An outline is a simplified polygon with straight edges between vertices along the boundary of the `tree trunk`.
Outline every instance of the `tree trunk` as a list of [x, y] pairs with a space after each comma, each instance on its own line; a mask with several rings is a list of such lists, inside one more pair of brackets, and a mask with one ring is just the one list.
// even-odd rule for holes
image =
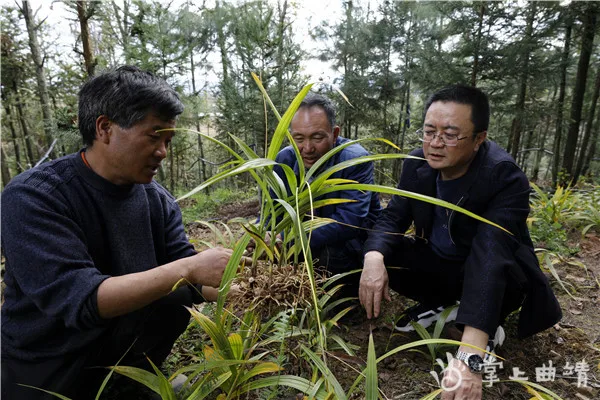
[[113, 14], [116, 20], [121, 38], [121, 43], [123, 47], [123, 54], [125, 58], [125, 64], [130, 64], [131, 60], [130, 49], [130, 25], [128, 19], [129, 15], [130, 16], [129, 12], [130, 0], [123, 0], [123, 7], [122, 18], [120, 18], [120, 9], [114, 0], [110, 2], [113, 8], [114, 14]]
[[595, 110], [597, 105], [598, 99], [600, 95], [600, 64], [599, 66], [596, 75], [595, 85], [591, 103], [587, 118], [583, 137], [580, 148], [580, 151], [574, 177], [573, 178], [574, 183], [576, 183], [583, 169], [584, 164], [586, 160], [586, 156], [589, 151], [589, 147], [588, 147], [591, 135], [594, 119]]
[[471, 78], [471, 86], [475, 87], [476, 85], [478, 72], [479, 62], [479, 57], [481, 42], [483, 22], [485, 11], [485, 3], [481, 1], [480, 5], [478, 27], [476, 44], [474, 52], [474, 58], [472, 71]]
[[566, 139], [562, 169], [563, 173], [562, 184], [566, 185], [575, 174], [574, 167], [574, 161], [581, 119], [583, 103], [589, 66], [589, 62], [593, 48], [594, 35], [597, 18], [597, 5], [592, 3], [588, 3], [587, 12], [584, 12], [582, 16], [583, 20], [582, 41], [577, 73], [575, 83], [571, 105], [570, 121]]
[[283, 6], [279, 16], [278, 33], [277, 63], [278, 67], [276, 74], [277, 83], [277, 87], [279, 91], [279, 106], [280, 110], [283, 110], [285, 105], [284, 92], [283, 71], [284, 60], [283, 53], [284, 48], [285, 24], [285, 20], [287, 12], [288, 4], [287, 0], [284, 0]]
[[533, 29], [533, 23], [535, 18], [536, 6], [536, 2], [531, 2], [529, 5], [529, 12], [527, 18], [527, 23], [525, 33], [523, 55], [522, 53], [523, 62], [520, 79], [520, 86], [518, 98], [516, 105], [516, 116], [513, 120], [511, 128], [511, 140], [509, 143], [509, 151], [515, 160], [517, 159], [517, 155], [519, 148], [522, 128], [522, 124], [524, 117], [525, 105], [528, 79], [529, 73], [528, 69], [531, 50], [531, 45]]
[[15, 92], [15, 97], [18, 119], [19, 120], [23, 136], [26, 147], [26, 151], [27, 159], [29, 165], [28, 168], [34, 165], [37, 159], [37, 152], [35, 152], [31, 142], [31, 136], [26, 121], [23, 110], [22, 102], [16, 85], [16, 81], [13, 81], [13, 88]]
[[[206, 166], [203, 160], [204, 158], [204, 152], [202, 140], [202, 136], [198, 135], [197, 141], [199, 154], [198, 161], [198, 176], [202, 183], [207, 180], [206, 172]], [[196, 86], [195, 71], [195, 67], [193, 55], [193, 51], [191, 51], [190, 54], [191, 75], [192, 81], [192, 89], [195, 97], [197, 100], [198, 96]], [[195, 112], [195, 117], [194, 115], [196, 129], [199, 133], [201, 129], [199, 115], [199, 111], [197, 108], [193, 111]]]
[[539, 176], [539, 172], [541, 161], [545, 151], [545, 146], [549, 129], [551, 122], [551, 117], [549, 114], [546, 118], [546, 122], [543, 134], [542, 134], [538, 143], [538, 149], [536, 153], [534, 162], [533, 171], [531, 179], [532, 181], [537, 182]]
[[590, 149], [587, 155], [582, 171], [582, 175], [587, 174], [591, 164], [591, 162], [595, 155], [597, 146], [598, 138], [600, 135], [600, 112], [599, 112], [596, 119], [594, 133], [595, 131], [595, 135], [593, 135], [591, 144], [590, 145]]
[[81, 32], [81, 38], [83, 49], [83, 54], [86, 70], [88, 77], [93, 77], [95, 74], [95, 67], [97, 63], [93, 55], [92, 45], [89, 30], [88, 20], [91, 16], [91, 12], [88, 12], [88, 1], [77, 1], [76, 6]]
[[[45, 76], [44, 61], [41, 56], [37, 34], [37, 29], [28, 1], [23, 0], [21, 11], [24, 17], [26, 23], [29, 39], [29, 43], [32, 59], [36, 69], [36, 77], [38, 93], [42, 109], [44, 124], [44, 129], [46, 145], [49, 148], [52, 142], [54, 123], [52, 118], [51, 105]], [[51, 152], [50, 157], [55, 158], [54, 152]], [[35, 163], [35, 160], [30, 161]]]
[[2, 177], [2, 184], [4, 188], [7, 185], [11, 178], [10, 173], [10, 171], [8, 167], [6, 154], [3, 147], [0, 144], [0, 165]]
[[5, 103], [4, 104], [6, 112], [6, 120], [8, 123], [12, 138], [15, 156], [15, 160], [17, 175], [24, 171], [21, 161], [21, 152], [17, 133], [14, 124], [13, 119], [11, 113], [11, 108], [9, 104], [4, 99]]
[[560, 161], [560, 153], [562, 136], [564, 104], [566, 89], [567, 70], [569, 59], [571, 35], [573, 24], [573, 20], [569, 15], [566, 25], [565, 39], [561, 61], [561, 76], [559, 92], [559, 97], [557, 102], [556, 121], [556, 127], [553, 148], [552, 171], [552, 176], [553, 186], [556, 186]]

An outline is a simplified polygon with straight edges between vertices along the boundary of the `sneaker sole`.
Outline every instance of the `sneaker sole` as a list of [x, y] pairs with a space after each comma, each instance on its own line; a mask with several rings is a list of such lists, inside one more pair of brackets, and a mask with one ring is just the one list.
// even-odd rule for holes
[[[425, 313], [418, 316], [419, 319], [416, 322], [424, 328], [428, 328], [432, 323], [438, 321], [442, 312], [438, 313], [433, 313], [429, 311]], [[415, 330], [411, 323], [403, 327], [394, 326], [396, 331], [405, 332], [410, 332]], [[458, 306], [451, 311], [446, 320], [445, 323], [447, 323], [455, 320], [458, 312]]]

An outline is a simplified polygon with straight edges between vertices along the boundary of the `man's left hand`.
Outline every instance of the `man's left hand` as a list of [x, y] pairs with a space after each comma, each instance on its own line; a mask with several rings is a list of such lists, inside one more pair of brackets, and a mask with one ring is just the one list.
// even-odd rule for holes
[[441, 399], [444, 400], [482, 400], [482, 375], [471, 372], [465, 363], [456, 359], [452, 359], [449, 364], [448, 368], [446, 369], [442, 383], [443, 388], [455, 389], [451, 391], [443, 391]]

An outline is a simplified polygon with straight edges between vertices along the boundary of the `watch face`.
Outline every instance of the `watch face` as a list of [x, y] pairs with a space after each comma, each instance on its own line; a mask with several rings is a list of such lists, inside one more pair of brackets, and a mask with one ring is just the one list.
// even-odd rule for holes
[[473, 354], [467, 359], [468, 365], [472, 372], [476, 372], [478, 373], [482, 371], [483, 367], [483, 358], [476, 354]]

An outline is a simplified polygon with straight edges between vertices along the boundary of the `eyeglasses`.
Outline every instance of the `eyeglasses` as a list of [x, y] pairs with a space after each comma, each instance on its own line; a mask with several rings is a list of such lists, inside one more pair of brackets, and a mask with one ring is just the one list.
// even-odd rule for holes
[[424, 131], [420, 129], [415, 132], [416, 134], [422, 142], [429, 143], [433, 141], [436, 137], [439, 138], [444, 145], [452, 147], [458, 145], [458, 141], [467, 138], [471, 136], [458, 137], [460, 136], [457, 134], [446, 133], [444, 132], [438, 133], [434, 131]]

